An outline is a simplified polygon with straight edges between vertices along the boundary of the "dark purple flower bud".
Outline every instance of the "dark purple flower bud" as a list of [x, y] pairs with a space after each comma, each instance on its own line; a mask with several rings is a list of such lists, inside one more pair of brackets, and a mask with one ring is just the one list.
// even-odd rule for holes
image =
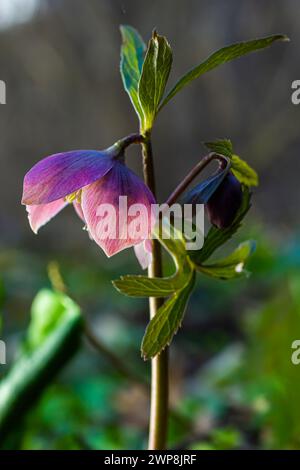
[[210, 198], [206, 205], [206, 210], [211, 223], [221, 229], [229, 227], [234, 220], [241, 205], [243, 195], [241, 183], [237, 179], [231, 172], [229, 172]]

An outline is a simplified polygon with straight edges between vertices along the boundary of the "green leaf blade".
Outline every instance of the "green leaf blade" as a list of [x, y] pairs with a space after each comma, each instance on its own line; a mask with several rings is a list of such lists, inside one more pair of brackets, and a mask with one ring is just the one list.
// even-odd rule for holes
[[259, 182], [258, 176], [255, 170], [237, 155], [233, 155], [231, 160], [232, 164], [231, 169], [236, 178], [243, 184], [244, 184], [249, 187], [256, 186], [258, 186]]
[[120, 71], [124, 87], [129, 96], [135, 110], [141, 120], [143, 116], [143, 112], [141, 108], [138, 96], [138, 85], [141, 75], [144, 58], [144, 54], [146, 49], [146, 45], [138, 32], [133, 27], [126, 25], [122, 25], [120, 28], [122, 39], [121, 54]]
[[178, 288], [178, 286], [175, 279], [169, 278], [149, 278], [146, 276], [136, 276], [126, 275], [128, 276], [123, 276], [119, 279], [112, 282], [114, 286], [120, 293], [132, 297], [166, 297], [174, 293]]
[[197, 270], [211, 277], [223, 280], [227, 280], [242, 277], [248, 274], [248, 273], [244, 268], [246, 262], [255, 250], [256, 246], [255, 242], [253, 240], [249, 240], [240, 244], [230, 255], [225, 258], [208, 265], [201, 265], [197, 267]]
[[155, 277], [150, 278], [142, 275], [127, 275], [113, 281], [114, 287], [122, 294], [133, 297], [167, 297], [176, 292], [184, 288], [190, 280], [191, 274], [194, 269], [190, 260], [187, 255], [184, 239], [181, 232], [171, 225], [163, 218], [162, 224], [157, 224], [154, 230], [154, 235], [168, 252], [172, 258], [175, 265], [175, 271], [173, 275], [161, 278]]
[[196, 79], [205, 73], [225, 63], [243, 56], [249, 53], [268, 47], [276, 41], [289, 41], [288, 37], [282, 34], [278, 34], [263, 38], [238, 43], [227, 46], [217, 51], [208, 57], [204, 62], [192, 69], [181, 78], [170, 91], [162, 102], [159, 109], [161, 109], [183, 88], [192, 81]]
[[228, 139], [219, 139], [213, 142], [204, 142], [204, 145], [210, 150], [215, 153], [223, 155], [231, 159], [232, 157], [233, 151], [233, 147], [232, 142]]
[[165, 90], [166, 85], [170, 72], [172, 64], [172, 50], [166, 38], [154, 32], [152, 37], [149, 42], [143, 66], [138, 89], [138, 95], [141, 107], [144, 115], [143, 130], [146, 131], [152, 127], [160, 103]]
[[145, 336], [144, 336], [141, 349], [142, 351], [142, 355], [145, 360], [152, 358], [161, 352], [169, 344], [181, 325], [189, 298], [193, 290], [195, 279], [195, 273], [193, 273], [189, 283], [181, 291], [177, 292], [170, 297], [157, 312], [153, 319], [150, 322], [146, 330]]
[[231, 141], [227, 139], [220, 139], [213, 142], [205, 142], [204, 144], [207, 148], [213, 152], [226, 156], [231, 159], [231, 171], [240, 182], [241, 183], [249, 187], [258, 186], [259, 182], [257, 173], [250, 165], [243, 160], [237, 155], [233, 153], [233, 147]]

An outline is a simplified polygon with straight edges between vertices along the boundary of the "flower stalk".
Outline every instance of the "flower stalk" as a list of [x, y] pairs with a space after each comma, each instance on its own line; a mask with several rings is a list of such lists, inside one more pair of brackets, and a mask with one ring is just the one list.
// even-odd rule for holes
[[[168, 421], [168, 411], [169, 403], [168, 404], [169, 385], [168, 347], [162, 353], [153, 358], [151, 362], [151, 390], [150, 413], [148, 450], [162, 450], [166, 448]], [[156, 193], [154, 167], [151, 137], [150, 131], [144, 137], [142, 144], [144, 180], [156, 199]], [[161, 246], [157, 240], [152, 240], [152, 261], [148, 269], [148, 277], [162, 277], [163, 273], [162, 266]], [[149, 302], [150, 320], [154, 317], [160, 307], [163, 303], [163, 299], [159, 298], [149, 298]]]
[[132, 133], [116, 142], [116, 144], [120, 150], [120, 153], [124, 152], [126, 148], [133, 144], [140, 144], [144, 142], [145, 141], [145, 137], [141, 134], [137, 133]]
[[[162, 450], [166, 448], [167, 441], [168, 419], [168, 411], [169, 405], [168, 401], [169, 377], [168, 350], [168, 346], [158, 355], [153, 358], [151, 362], [151, 390], [150, 413], [148, 450]], [[210, 153], [203, 158], [187, 175], [181, 182], [167, 200], [167, 205], [172, 205], [180, 196], [199, 173], [213, 160], [218, 160], [221, 164], [230, 165], [227, 158], [221, 155], [214, 153]], [[156, 199], [156, 191], [154, 165], [151, 138], [151, 133], [147, 132], [141, 141], [143, 154], [143, 161], [144, 181], [152, 192]], [[152, 253], [152, 261], [148, 269], [148, 277], [163, 277], [161, 250], [161, 246], [155, 238], [152, 242], [153, 246]], [[150, 297], [149, 300], [150, 320], [154, 317], [164, 301], [163, 299]]]
[[208, 164], [214, 160], [218, 161], [223, 165], [230, 167], [230, 162], [228, 158], [222, 155], [212, 152], [202, 158], [191, 170], [179, 184], [167, 199], [166, 203], [170, 206], [175, 203], [178, 199], [185, 191], [191, 183], [204, 169]]

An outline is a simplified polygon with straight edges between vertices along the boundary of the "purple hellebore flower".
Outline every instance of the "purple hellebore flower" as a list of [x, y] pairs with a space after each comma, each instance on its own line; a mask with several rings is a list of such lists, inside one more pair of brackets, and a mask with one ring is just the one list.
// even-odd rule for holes
[[[145, 268], [151, 260], [151, 248], [149, 248], [149, 240], [154, 223], [154, 214], [150, 205], [155, 203], [155, 199], [152, 193], [140, 178], [125, 165], [123, 155], [118, 144], [102, 151], [88, 150], [73, 151], [51, 155], [40, 161], [25, 175], [22, 202], [27, 208], [30, 226], [35, 233], [44, 225], [64, 208], [68, 203], [72, 202], [75, 210], [79, 216], [85, 223], [90, 236], [104, 251], [109, 257], [128, 247], [134, 246], [141, 265]], [[143, 220], [147, 223], [146, 227], [147, 233], [143, 229], [139, 236], [132, 236], [124, 231], [135, 218], [119, 206], [119, 196], [127, 196], [127, 206], [128, 210], [133, 204], [141, 204], [145, 209], [145, 216]], [[114, 237], [107, 237], [103, 236], [104, 225], [99, 224], [100, 220], [98, 209], [101, 204], [109, 204], [115, 209], [118, 220], [125, 221], [124, 226], [118, 227]], [[113, 222], [108, 214], [107, 223]]]

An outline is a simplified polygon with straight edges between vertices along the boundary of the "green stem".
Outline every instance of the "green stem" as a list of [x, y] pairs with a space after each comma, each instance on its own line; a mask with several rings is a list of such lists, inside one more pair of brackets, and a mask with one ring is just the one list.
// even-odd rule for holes
[[[168, 367], [168, 348], [151, 360], [151, 395], [150, 412], [149, 435], [149, 439], [148, 450], [162, 450], [166, 448], [168, 420], [168, 390], [169, 386]], [[142, 144], [143, 154], [143, 166], [145, 182], [156, 197], [155, 179], [151, 138], [150, 133], [147, 133]], [[148, 270], [148, 277], [162, 277], [162, 263], [161, 246], [157, 240], [152, 240], [153, 245], [152, 258], [152, 262]], [[149, 298], [150, 319], [152, 319], [160, 307], [163, 303], [163, 299], [159, 298]]]
[[141, 144], [145, 139], [143, 135], [134, 133], [123, 138], [116, 142], [116, 144], [120, 149], [121, 153], [122, 152], [129, 146], [133, 144]]
[[229, 171], [230, 165], [230, 159], [220, 154], [214, 153], [210, 153], [203, 157], [192, 169], [180, 183], [175, 189], [169, 197], [166, 202], [167, 205], [170, 206], [176, 202], [183, 192], [187, 189], [190, 184], [209, 163], [214, 160], [218, 160], [222, 164], [226, 166]]

